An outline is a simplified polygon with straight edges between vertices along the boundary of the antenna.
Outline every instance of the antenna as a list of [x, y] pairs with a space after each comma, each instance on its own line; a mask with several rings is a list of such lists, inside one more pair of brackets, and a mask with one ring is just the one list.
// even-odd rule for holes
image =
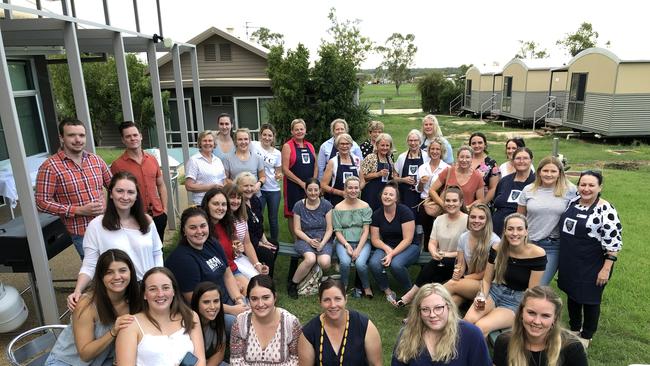
[[252, 22], [247, 21], [245, 22], [245, 26], [246, 36], [247, 40], [250, 40], [249, 31], [249, 29], [259, 29], [259, 27], [253, 26], [251, 26]]

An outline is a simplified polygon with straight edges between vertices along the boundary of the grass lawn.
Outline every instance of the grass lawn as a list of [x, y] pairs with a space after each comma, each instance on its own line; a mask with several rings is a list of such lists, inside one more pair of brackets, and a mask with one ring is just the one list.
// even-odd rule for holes
[[[623, 226], [623, 250], [614, 268], [613, 276], [604, 294], [599, 329], [588, 351], [590, 365], [627, 365], [633, 363], [650, 363], [650, 314], [641, 306], [650, 299], [650, 284], [646, 270], [650, 267], [650, 248], [643, 239], [646, 233], [642, 229], [650, 220], [650, 215], [647, 210], [648, 194], [643, 188], [650, 179], [650, 146], [643, 144], [637, 146], [608, 144], [597, 140], [572, 139], [559, 141], [560, 152], [566, 156], [573, 172], [588, 168], [605, 168], [603, 197], [613, 203], [618, 210]], [[390, 364], [390, 355], [403, 318], [407, 315], [405, 309], [395, 309], [375, 290], [376, 297], [372, 300], [348, 298], [348, 306], [367, 314], [379, 329], [382, 340], [384, 364]], [[441, 129], [455, 148], [467, 142], [467, 138], [471, 132], [480, 130], [488, 135], [490, 155], [500, 163], [504, 161], [504, 145], [506, 138], [498, 132], [514, 132], [522, 134], [530, 130], [505, 127], [494, 124], [477, 126], [453, 124], [460, 118], [440, 116]], [[320, 312], [316, 296], [291, 300], [286, 295], [286, 280], [289, 261], [287, 257], [278, 257], [276, 276], [279, 294], [279, 305], [294, 313], [304, 323]], [[420, 127], [422, 114], [410, 115], [389, 115], [378, 117], [386, 126], [386, 132], [392, 134], [398, 153], [406, 149], [405, 137], [410, 129]], [[549, 154], [552, 148], [552, 137], [526, 138], [526, 144], [533, 150], [536, 161]], [[620, 170], [607, 168], [611, 163], [635, 162], [639, 167]], [[99, 149], [101, 155], [107, 154], [107, 162], [111, 161], [122, 152]], [[280, 220], [281, 240], [288, 241], [288, 234], [285, 221]], [[374, 86], [394, 93], [394, 85]], [[411, 269], [413, 279], [419, 270], [415, 267]], [[392, 283], [390, 288], [399, 289], [396, 283]], [[621, 150], [618, 154], [612, 150]], [[568, 319], [565, 311], [564, 320]]]
[[404, 84], [400, 86], [400, 94], [398, 97], [394, 84], [374, 84], [370, 85], [364, 85], [360, 97], [360, 102], [368, 104], [370, 109], [381, 109], [381, 99], [385, 100], [385, 104], [384, 108], [389, 109], [421, 108], [420, 99], [421, 101], [421, 96], [416, 88], [416, 84]]

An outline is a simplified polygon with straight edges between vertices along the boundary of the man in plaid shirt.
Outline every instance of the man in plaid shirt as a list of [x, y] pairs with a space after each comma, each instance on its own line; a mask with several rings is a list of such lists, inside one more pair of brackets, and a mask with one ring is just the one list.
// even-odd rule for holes
[[85, 151], [86, 139], [86, 130], [84, 124], [78, 120], [65, 120], [60, 123], [58, 127], [61, 150], [49, 157], [39, 168], [36, 183], [35, 201], [40, 211], [60, 216], [66, 227], [81, 258], [83, 259], [83, 236], [88, 223], [95, 217], [104, 213], [104, 199], [103, 187], [108, 187], [111, 179], [111, 174], [106, 164], [99, 156]]

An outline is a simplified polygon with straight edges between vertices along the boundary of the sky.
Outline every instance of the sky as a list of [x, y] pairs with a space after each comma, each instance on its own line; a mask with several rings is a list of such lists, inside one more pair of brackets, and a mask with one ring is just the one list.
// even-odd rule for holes
[[[590, 22], [599, 34], [598, 45], [604, 47], [607, 41], [611, 41], [611, 49], [621, 58], [650, 60], [650, 24], [640, 2], [628, 0], [609, 1], [595, 0], [574, 0], [516, 1], [504, 0], [424, 1], [347, 0], [309, 1], [279, 0], [273, 1], [243, 0], [160, 0], [164, 36], [185, 42], [211, 26], [223, 29], [234, 28], [234, 34], [246, 40], [246, 23], [251, 27], [266, 27], [285, 36], [285, 45], [292, 49], [300, 42], [309, 48], [312, 60], [317, 57], [317, 50], [323, 39], [329, 39], [327, 32], [330, 23], [327, 17], [330, 8], [334, 7], [339, 21], [360, 19], [359, 27], [363, 35], [370, 37], [377, 44], [383, 44], [392, 33], [413, 33], [418, 50], [412, 67], [454, 67], [463, 64], [486, 65], [505, 65], [519, 50], [519, 40], [534, 41], [549, 52], [552, 59], [564, 62], [571, 60], [565, 50], [556, 45], [556, 41], [577, 30], [582, 22]], [[127, 29], [135, 29], [132, 0], [108, 0], [112, 25]], [[155, 11], [155, 0], [138, 0], [142, 33], [158, 33]], [[76, 0], [77, 17], [103, 22], [102, 0]], [[381, 56], [371, 53], [361, 67], [374, 70], [381, 62]], [[60, 13], [60, 0], [42, 0], [44, 7]], [[15, 4], [35, 0], [11, 0]], [[252, 33], [256, 28], [249, 28], [248, 33]]]

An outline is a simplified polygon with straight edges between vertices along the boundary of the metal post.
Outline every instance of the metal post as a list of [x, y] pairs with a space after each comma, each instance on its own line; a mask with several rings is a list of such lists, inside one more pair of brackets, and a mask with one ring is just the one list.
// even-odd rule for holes
[[197, 120], [197, 127], [198, 131], [204, 131], [205, 129], [202, 108], [202, 103], [200, 87], [198, 62], [196, 46], [190, 50], [191, 67], [192, 75], [192, 83], [194, 99], [196, 122]]
[[103, 0], [103, 7], [105, 19], [105, 23], [106, 25], [110, 25], [110, 17], [108, 5], [107, 0]]
[[558, 156], [559, 152], [559, 138], [555, 137], [553, 138], [552, 149], [552, 155], [556, 157]]
[[[185, 105], [183, 85], [180, 55], [179, 45], [175, 44], [172, 48], [173, 72], [174, 73], [175, 85], [176, 99], [179, 123], [181, 135], [181, 139], [183, 158], [185, 162], [189, 161], [189, 151], [188, 130], [187, 125]], [[191, 192], [187, 191], [189, 203], [191, 201]]]
[[80, 56], [76, 31], [75, 24], [67, 21], [64, 25], [64, 43], [66, 51], [72, 90], [74, 99], [77, 119], [78, 119], [86, 124], [86, 135], [87, 139], [86, 150], [93, 153], [95, 152], [95, 148], [92, 125], [86, 91], [82, 66]]
[[382, 99], [381, 102], [381, 115], [384, 115], [384, 109], [385, 103], [385, 99]]
[[9, 75], [2, 35], [0, 29], [0, 119], [4, 130], [6, 145], [10, 158], [24, 222], [38, 289], [38, 311], [42, 311], [46, 324], [58, 324], [58, 311], [55, 292], [52, 283], [45, 244], [33, 194], [31, 180], [26, 161], [26, 155]]
[[123, 39], [121, 33], [115, 32], [113, 35], [113, 43], [114, 55], [118, 77], [118, 81], [121, 99], [122, 109], [124, 121], [134, 121], [134, 115], [132, 105], [130, 89], [129, 85], [128, 72], [125, 56]]
[[160, 6], [160, 0], [156, 0], [156, 4], [157, 12], [159, 27], [159, 34], [162, 39], [163, 37], [163, 30], [161, 13]]
[[136, 26], [136, 30], [139, 34], [140, 30], [140, 26], [138, 9], [137, 0], [133, 0], [134, 15], [135, 19]]
[[172, 230], [176, 229], [175, 203], [173, 197], [178, 193], [172, 191], [171, 176], [170, 172], [168, 151], [166, 141], [166, 134], [162, 98], [156, 52], [156, 46], [152, 39], [148, 46], [147, 54], [151, 85], [157, 135], [159, 143], [159, 147], [161, 162], [161, 167], [163, 171], [163, 178], [168, 194], [167, 204], [168, 210], [168, 227]]
[[[13, 13], [11, 9], [5, 9], [4, 12], [4, 18], [7, 19], [12, 19], [13, 17]], [[11, 4], [11, 0], [3, 0], [4, 3], [9, 5]]]

